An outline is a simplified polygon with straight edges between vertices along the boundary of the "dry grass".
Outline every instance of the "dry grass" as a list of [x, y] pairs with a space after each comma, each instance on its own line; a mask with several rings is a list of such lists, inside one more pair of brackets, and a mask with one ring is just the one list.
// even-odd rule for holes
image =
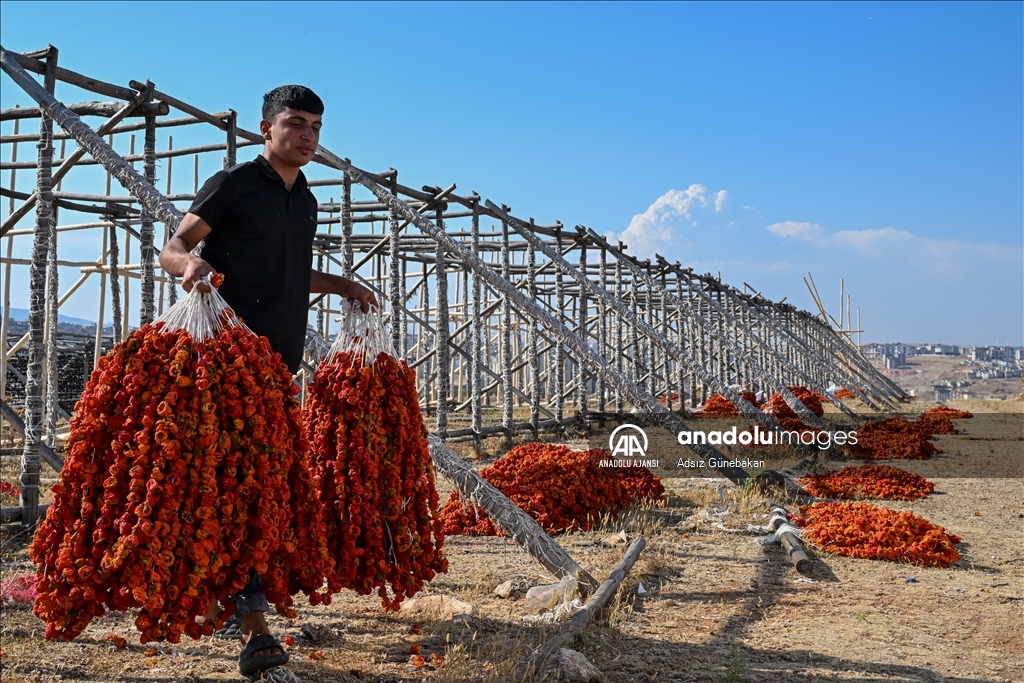
[[[769, 502], [760, 494], [711, 479], [666, 479], [666, 504], [637, 507], [589, 532], [564, 534], [557, 539], [584, 568], [601, 581], [620, 559], [627, 545], [602, 545], [607, 536], [624, 531], [630, 540], [641, 533], [649, 543], [601, 619], [570, 643], [603, 671], [609, 683], [644, 681], [752, 681], [793, 683], [814, 680], [956, 681], [960, 682], [1024, 680], [1024, 646], [1019, 629], [1024, 569], [1024, 488], [1019, 480], [936, 479], [937, 493], [924, 500], [891, 506], [912, 510], [964, 537], [962, 561], [952, 569], [921, 568], [833, 556], [816, 557], [815, 584], [796, 574], [780, 549], [754, 544], [745, 527], [765, 524]], [[337, 681], [487, 681], [514, 671], [553, 628], [528, 621], [524, 601], [498, 599], [492, 590], [505, 579], [521, 578], [538, 585], [555, 579], [515, 545], [498, 537], [450, 537], [445, 546], [451, 569], [428, 585], [425, 593], [451, 596], [476, 606], [477, 614], [465, 620], [414, 619], [406, 614], [384, 614], [374, 598], [343, 594], [329, 607], [302, 607], [296, 621], [271, 616], [272, 630], [296, 637], [291, 670], [306, 683]], [[212, 639], [181, 643], [151, 658], [137, 642], [130, 615], [110, 614], [96, 621], [73, 643], [43, 641], [41, 624], [26, 607], [2, 607], [3, 682], [47, 683], [66, 680], [143, 683], [235, 681], [238, 644]], [[1002, 438], [989, 441], [975, 436], [941, 436], [941, 445], [953, 461], [965, 462], [1020, 445]], [[24, 538], [3, 537], [3, 574], [25, 567]], [[446, 659], [442, 669], [417, 669], [408, 662], [412, 644]], [[119, 651], [100, 639], [110, 630], [129, 639], [129, 647]], [[317, 626], [330, 636], [318, 643], [302, 639], [302, 627]], [[505, 452], [500, 439], [491, 439], [479, 466]], [[980, 412], [990, 408], [975, 402], [956, 406]], [[419, 634], [410, 633], [414, 621], [422, 627]]]

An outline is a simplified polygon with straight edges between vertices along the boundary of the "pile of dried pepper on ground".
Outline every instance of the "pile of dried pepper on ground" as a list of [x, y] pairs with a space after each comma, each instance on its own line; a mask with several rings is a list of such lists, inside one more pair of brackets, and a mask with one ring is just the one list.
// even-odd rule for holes
[[[235, 319], [216, 292], [198, 293], [198, 287], [166, 313], [165, 321], [198, 309], [214, 317], [212, 337], [195, 336], [168, 321], [144, 325], [100, 360], [77, 404], [65, 448], [67, 457], [54, 490], [54, 502], [38, 528], [29, 552], [39, 578], [34, 612], [46, 622], [46, 638], [74, 639], [93, 618], [109, 610], [138, 609], [136, 623], [142, 642], [165, 639], [176, 643], [183, 633], [195, 638], [211, 633], [234, 609], [227, 597], [246, 585], [251, 569], [263, 575], [263, 591], [281, 614], [294, 615], [291, 596], [302, 590], [316, 603], [330, 562], [324, 542], [323, 521], [301, 442], [300, 408], [290, 374], [264, 338], [257, 337]], [[220, 600], [227, 608], [200, 627], [194, 621]]]
[[[597, 449], [578, 451], [563, 445], [536, 443], [518, 445], [490, 465], [480, 470], [480, 475], [536, 520], [545, 531], [552, 533], [570, 530], [590, 530], [606, 515], [613, 517], [636, 503], [660, 501], [665, 491], [661, 482], [644, 467], [600, 467], [600, 461], [610, 459], [608, 452]], [[446, 534], [496, 535], [501, 532], [483, 510], [462, 500], [455, 490], [440, 513]]]
[[935, 434], [955, 434], [959, 433], [951, 420], [955, 418], [974, 417], [968, 412], [942, 407], [936, 407], [928, 410], [915, 420], [908, 420], [904, 418], [889, 418], [873, 422], [858, 430], [858, 443], [847, 446], [847, 453], [855, 457], [878, 460], [885, 459], [925, 459], [940, 451], [929, 439]]
[[[444, 536], [438, 514], [438, 500], [424, 422], [419, 408], [414, 371], [387, 351], [376, 353], [362, 348], [337, 351], [321, 363], [308, 390], [304, 416], [311, 463], [319, 483], [327, 520], [327, 543], [336, 567], [328, 577], [328, 586], [334, 593], [344, 587], [365, 595], [376, 590], [386, 610], [397, 610], [402, 600], [415, 594], [438, 573], [447, 572], [447, 561], [442, 555]], [[352, 342], [345, 329], [339, 337], [342, 344]]]
[[[826, 399], [819, 393], [811, 391], [803, 386], [791, 385], [786, 387], [810, 412], [819, 417], [823, 415], [823, 403]], [[781, 394], [775, 392], [766, 402], [762, 409], [766, 412], [771, 413], [777, 418], [793, 418], [798, 416], [785, 401]]]
[[739, 416], [741, 414], [732, 402], [716, 393], [709, 397], [700, 411], [695, 413], [695, 417], [708, 418], [718, 418]]
[[871, 498], [899, 500], [913, 500], [925, 497], [934, 490], [934, 484], [921, 476], [887, 465], [871, 464], [859, 466], [850, 466], [837, 471], [826, 472], [801, 478], [799, 482], [808, 492], [817, 497], [851, 499]]
[[841, 400], [844, 399], [852, 399], [857, 397], [855, 393], [844, 387], [840, 389], [834, 393], [834, 397]]
[[955, 546], [961, 539], [909, 511], [901, 512], [860, 502], [820, 502], [801, 508], [799, 513], [793, 516], [793, 522], [804, 529], [803, 538], [817, 545], [822, 551], [860, 558], [886, 560], [927, 566], [948, 567], [959, 560], [959, 554]]

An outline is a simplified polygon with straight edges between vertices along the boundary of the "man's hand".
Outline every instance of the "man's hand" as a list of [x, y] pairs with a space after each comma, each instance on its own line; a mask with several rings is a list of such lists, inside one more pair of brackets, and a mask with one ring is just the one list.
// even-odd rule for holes
[[362, 312], [367, 312], [371, 306], [377, 307], [378, 303], [373, 292], [364, 286], [352, 280], [343, 279], [345, 291], [341, 292], [341, 295], [351, 300], [358, 301]]
[[[210, 234], [211, 228], [205, 221], [195, 214], [187, 213], [179, 224], [174, 234], [161, 251], [159, 258], [161, 266], [167, 274], [184, 278], [181, 285], [189, 293], [203, 275], [212, 277], [216, 272], [208, 263], [191, 252], [201, 240]], [[210, 291], [206, 285], [201, 285], [200, 291]]]
[[369, 310], [370, 306], [379, 306], [373, 292], [364, 286], [352, 280], [335, 275], [326, 273], [313, 269], [311, 274], [310, 293], [319, 293], [336, 294], [360, 303], [361, 310], [365, 313]]
[[218, 272], [204, 260], [196, 256], [189, 254], [183, 275], [181, 285], [186, 292], [191, 292], [193, 288], [198, 285], [200, 292], [209, 292], [210, 288], [207, 284], [200, 282], [200, 278], [206, 276], [211, 279]]

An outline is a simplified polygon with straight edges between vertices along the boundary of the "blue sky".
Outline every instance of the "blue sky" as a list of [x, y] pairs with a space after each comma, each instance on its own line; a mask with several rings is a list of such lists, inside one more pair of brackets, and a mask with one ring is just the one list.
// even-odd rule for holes
[[[583, 224], [623, 240], [639, 255], [660, 254], [811, 310], [802, 276], [812, 271], [829, 311], [837, 314], [840, 277], [862, 313], [866, 341], [940, 341], [948, 343], [1024, 345], [1024, 16], [1021, 3], [921, 4], [572, 4], [92, 3], [32, 3], [1, 2], [0, 40], [6, 49], [23, 51], [55, 44], [65, 67], [116, 83], [150, 78], [159, 88], [209, 111], [238, 110], [241, 125], [255, 130], [261, 93], [284, 82], [303, 82], [319, 92], [327, 104], [323, 145], [369, 171], [396, 167], [406, 185], [459, 185], [545, 223]], [[28, 101], [4, 75], [0, 93], [3, 108]], [[68, 314], [96, 317], [83, 287], [81, 310]]]

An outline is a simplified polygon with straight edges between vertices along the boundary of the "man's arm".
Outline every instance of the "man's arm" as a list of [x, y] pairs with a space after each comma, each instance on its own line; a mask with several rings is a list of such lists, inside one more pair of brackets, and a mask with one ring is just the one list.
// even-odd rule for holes
[[311, 293], [319, 293], [336, 294], [352, 300], [359, 301], [362, 312], [367, 312], [370, 306], [378, 306], [377, 301], [372, 291], [352, 280], [339, 276], [325, 273], [312, 268], [310, 287]]
[[188, 213], [181, 221], [173, 236], [162, 249], [159, 257], [160, 265], [167, 274], [182, 278], [182, 286], [187, 292], [191, 291], [199, 278], [205, 275], [212, 276], [217, 272], [205, 261], [191, 252], [212, 230], [209, 224], [197, 215]]

